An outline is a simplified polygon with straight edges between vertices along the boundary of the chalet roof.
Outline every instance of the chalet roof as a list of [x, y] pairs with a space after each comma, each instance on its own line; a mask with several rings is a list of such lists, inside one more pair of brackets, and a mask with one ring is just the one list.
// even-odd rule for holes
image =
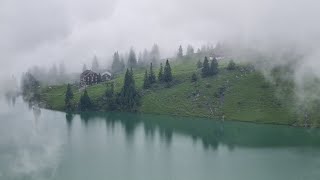
[[102, 76], [109, 75], [107, 76], [112, 76], [112, 74], [108, 71], [106, 71], [101, 74]]
[[96, 74], [96, 73], [90, 70], [86, 70], [80, 75], [82, 76], [86, 76], [92, 74]]

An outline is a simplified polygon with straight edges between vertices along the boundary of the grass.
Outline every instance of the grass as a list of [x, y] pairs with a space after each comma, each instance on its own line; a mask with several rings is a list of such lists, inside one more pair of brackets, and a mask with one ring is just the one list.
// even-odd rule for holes
[[[172, 70], [174, 79], [173, 85], [168, 88], [163, 84], [154, 84], [150, 89], [146, 90], [142, 89], [144, 73], [144, 69], [134, 71], [135, 82], [137, 87], [142, 94], [142, 104], [139, 110], [141, 113], [152, 114], [164, 114], [182, 116], [202, 117], [209, 118], [231, 120], [246, 121], [260, 123], [285, 124], [291, 124], [302, 125], [303, 118], [292, 111], [293, 107], [293, 98], [289, 97], [285, 98], [279, 98], [276, 86], [267, 82], [260, 73], [249, 69], [245, 69], [248, 65], [239, 65], [242, 67], [230, 72], [226, 68], [228, 61], [224, 60], [219, 62], [219, 74], [213, 77], [201, 78], [200, 72], [195, 65], [200, 57], [189, 57], [181, 60], [171, 61]], [[66, 88], [66, 84], [61, 86], [47, 87], [42, 90], [42, 99], [47, 104], [47, 108], [64, 111], [64, 95]], [[104, 95], [107, 84], [103, 83], [102, 84], [91, 86], [87, 89], [89, 95], [94, 102], [98, 102]], [[123, 83], [124, 75], [120, 75], [114, 79], [115, 85], [115, 90], [119, 92]], [[74, 97], [74, 106], [76, 106], [81, 94], [76, 87], [73, 87]], [[195, 72], [198, 77], [198, 82], [191, 82], [191, 75]]]

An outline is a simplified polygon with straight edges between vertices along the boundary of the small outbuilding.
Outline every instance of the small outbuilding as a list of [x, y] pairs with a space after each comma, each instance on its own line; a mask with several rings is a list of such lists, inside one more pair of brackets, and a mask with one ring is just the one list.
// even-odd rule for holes
[[105, 72], [101, 74], [101, 78], [103, 82], [106, 81], [108, 81], [112, 79], [112, 75], [109, 71], [105, 71]]

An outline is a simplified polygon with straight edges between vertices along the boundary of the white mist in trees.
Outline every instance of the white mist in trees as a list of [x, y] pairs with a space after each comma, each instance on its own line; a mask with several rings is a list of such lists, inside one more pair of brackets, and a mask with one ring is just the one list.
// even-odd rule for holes
[[88, 70], [86, 64], [83, 64], [82, 71], [83, 72], [87, 70]]
[[120, 72], [124, 70], [124, 65], [122, 61], [121, 63], [120, 57], [118, 52], [115, 52], [113, 56], [112, 68], [112, 72], [115, 73], [116, 73]]
[[132, 68], [137, 66], [137, 62], [136, 55], [133, 49], [134, 48], [131, 48], [129, 53], [128, 60], [128, 67]]
[[59, 64], [59, 75], [62, 77], [66, 75], [66, 68], [64, 63], [63, 62]]
[[144, 49], [143, 53], [142, 58], [143, 63], [145, 64], [149, 61], [150, 57], [149, 53], [147, 49]]
[[95, 55], [92, 61], [92, 66], [91, 70], [94, 72], [98, 73], [100, 71], [99, 67], [99, 63], [97, 58]]
[[154, 44], [151, 50], [150, 55], [151, 61], [154, 65], [157, 64], [160, 60], [160, 53], [159, 48], [157, 44]]
[[178, 49], [177, 57], [180, 58], [184, 57], [183, 56], [183, 50], [181, 44]]

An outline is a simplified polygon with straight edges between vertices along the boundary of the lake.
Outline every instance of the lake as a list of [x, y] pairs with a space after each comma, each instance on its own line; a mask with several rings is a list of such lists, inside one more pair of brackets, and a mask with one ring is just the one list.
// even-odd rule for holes
[[14, 101], [2, 99], [0, 103], [0, 180], [106, 180], [205, 180], [209, 179], [226, 180], [311, 180], [320, 179], [320, 130], [271, 125], [266, 125], [237, 122], [223, 122], [219, 120], [177, 117], [123, 113], [87, 113], [79, 115], [74, 115], [48, 110], [36, 110], [29, 106], [20, 99]]

